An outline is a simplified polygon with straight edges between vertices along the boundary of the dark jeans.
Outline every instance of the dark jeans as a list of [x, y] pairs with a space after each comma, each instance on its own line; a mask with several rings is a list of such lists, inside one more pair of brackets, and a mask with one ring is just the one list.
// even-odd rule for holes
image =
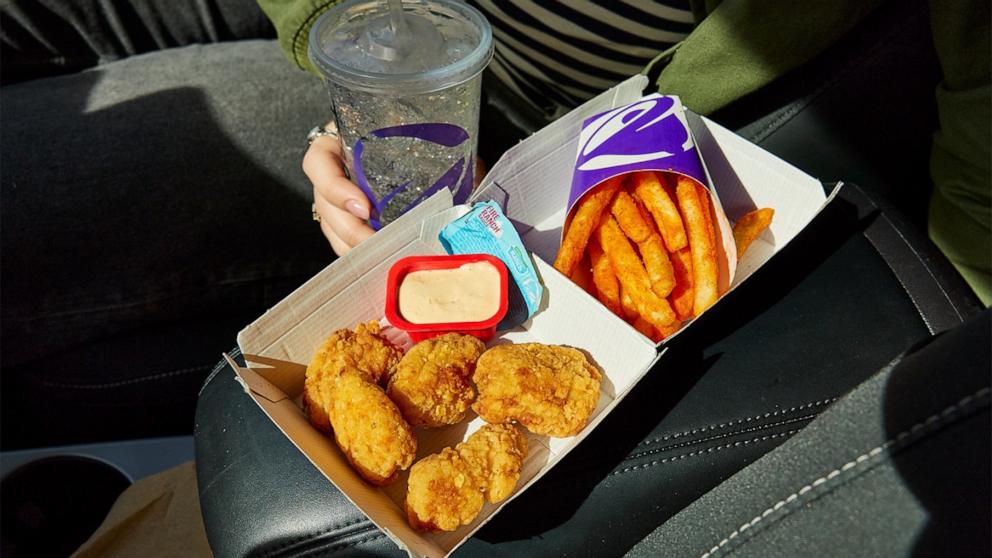
[[5, 2], [1, 8], [5, 86], [0, 89], [2, 166], [2, 280], [2, 448], [191, 433], [196, 394], [207, 372], [241, 328], [332, 260], [333, 255], [310, 216], [311, 186], [299, 167], [308, 129], [328, 119], [327, 96], [319, 80], [288, 65], [273, 39], [270, 25], [252, 1], [112, 3], [94, 2]]
[[275, 38], [274, 28], [253, 0], [132, 0], [124, 2], [107, 0], [4, 0], [0, 5], [0, 37], [3, 63], [0, 67], [0, 78], [5, 85], [24, 80], [76, 72], [138, 54], [195, 44], [207, 44], [246, 39]]

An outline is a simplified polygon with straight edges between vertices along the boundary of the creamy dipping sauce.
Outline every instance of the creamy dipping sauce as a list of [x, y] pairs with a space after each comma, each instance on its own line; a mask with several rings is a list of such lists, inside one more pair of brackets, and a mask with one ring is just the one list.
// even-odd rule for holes
[[400, 284], [398, 296], [399, 311], [403, 318], [415, 324], [482, 321], [493, 317], [500, 306], [500, 274], [494, 266], [487, 262], [471, 262], [457, 268], [447, 269], [414, 271], [406, 275]]

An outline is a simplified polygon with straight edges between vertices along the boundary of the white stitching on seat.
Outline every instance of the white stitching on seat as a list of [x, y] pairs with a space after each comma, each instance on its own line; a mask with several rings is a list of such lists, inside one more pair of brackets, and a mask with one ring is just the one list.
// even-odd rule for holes
[[653, 461], [646, 463], [625, 468], [611, 472], [610, 476], [618, 475], [637, 470], [644, 469], [666, 463], [684, 459], [704, 454], [711, 453], [725, 449], [745, 446], [749, 444], [791, 435], [796, 433], [801, 429], [794, 429], [788, 431], [764, 436], [746, 440], [742, 440], [724, 445], [716, 446], [688, 453]]
[[[757, 423], [753, 426], [723, 432], [716, 434], [687, 438], [683, 441], [665, 445], [649, 440], [643, 441], [634, 449], [635, 453], [628, 454], [625, 460], [642, 458], [654, 454], [666, 452], [676, 449], [729, 438], [755, 432], [764, 431], [797, 423], [807, 423], [816, 417], [818, 413], [805, 414], [766, 423]], [[652, 445], [658, 443], [657, 447], [647, 449]], [[642, 447], [643, 451], [635, 451]]]
[[99, 384], [75, 384], [58, 382], [42, 381], [42, 385], [49, 387], [68, 389], [81, 389], [85, 390], [94, 389], [105, 389], [140, 383], [199, 371], [211, 368], [211, 365], [203, 365], [145, 376], [107, 383]]
[[704, 427], [643, 441], [640, 445], [649, 445], [654, 443], [686, 436], [713, 430], [717, 430], [754, 421], [795, 412], [820, 406], [834, 402], [838, 398], [834, 397], [825, 399], [802, 405], [795, 406], [789, 409], [775, 411], [756, 416], [743, 418], [728, 422]]
[[935, 426], [941, 421], [968, 405], [974, 400], [987, 397], [990, 391], [990, 387], [985, 387], [972, 394], [964, 397], [958, 402], [916, 424], [880, 445], [846, 463], [840, 467], [802, 487], [796, 492], [781, 500], [733, 532], [708, 551], [704, 552], [700, 558], [709, 558], [745, 530], [753, 526], [769, 514], [769, 510], [775, 511], [794, 501], [801, 495], [811, 491], [814, 487], [824, 483], [829, 478], [837, 477], [849, 471], [897, 445], [907, 438], [909, 433], [921, 430], [924, 426], [931, 427]]

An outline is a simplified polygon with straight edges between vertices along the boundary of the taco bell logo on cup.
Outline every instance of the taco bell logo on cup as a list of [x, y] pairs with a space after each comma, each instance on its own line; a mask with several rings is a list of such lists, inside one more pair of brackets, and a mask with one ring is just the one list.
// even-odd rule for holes
[[[373, 187], [367, 175], [363, 156], [370, 141], [402, 141], [417, 140], [434, 149], [451, 149], [457, 153], [463, 154], [434, 181], [395, 213], [402, 214], [444, 188], [452, 190], [454, 204], [464, 204], [472, 190], [474, 174], [474, 155], [471, 151], [464, 155], [464, 147], [471, 137], [464, 128], [453, 124], [441, 123], [420, 123], [395, 126], [373, 130], [367, 137], [357, 140], [352, 151], [354, 180], [372, 203], [370, 225], [377, 230], [382, 226], [381, 215], [399, 200], [410, 196], [402, 196], [408, 189], [421, 187], [413, 179], [406, 180], [390, 190], [377, 195], [378, 188]], [[398, 157], [406, 155], [400, 148], [394, 155]]]
[[677, 97], [653, 94], [633, 103], [593, 116], [585, 121], [579, 139], [578, 151], [568, 203], [569, 213], [582, 195], [605, 180], [624, 173], [647, 170], [676, 172], [691, 177], [703, 185], [707, 184], [706, 174], [686, 122], [683, 106]]

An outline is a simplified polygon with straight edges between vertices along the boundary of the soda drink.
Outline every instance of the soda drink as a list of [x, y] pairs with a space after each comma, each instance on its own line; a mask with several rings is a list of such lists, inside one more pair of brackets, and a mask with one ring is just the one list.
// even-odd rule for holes
[[493, 55], [492, 32], [487, 20], [476, 10], [456, 0], [392, 0], [392, 8], [382, 0], [350, 0], [330, 9], [313, 24], [309, 39], [310, 60], [324, 77], [330, 96], [332, 112], [340, 134], [346, 164], [352, 180], [365, 192], [372, 204], [370, 224], [378, 229], [442, 188], [450, 188], [457, 204], [466, 200], [473, 186], [479, 115], [481, 74]]

